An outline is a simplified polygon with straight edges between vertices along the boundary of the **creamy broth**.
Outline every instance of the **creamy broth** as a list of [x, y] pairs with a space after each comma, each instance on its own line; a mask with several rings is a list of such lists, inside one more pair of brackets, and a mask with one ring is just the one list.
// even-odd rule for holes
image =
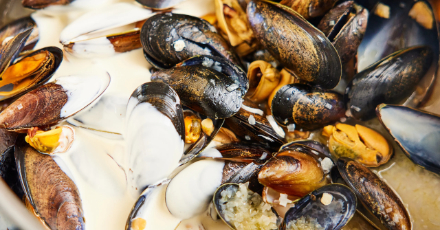
[[[76, 138], [73, 145], [68, 152], [53, 157], [62, 169], [76, 184], [80, 193], [85, 216], [86, 229], [124, 229], [127, 218], [141, 191], [130, 182], [130, 162], [127, 156], [130, 148], [125, 145], [129, 142], [125, 139], [126, 109], [130, 95], [140, 85], [150, 80], [150, 65], [145, 59], [141, 48], [125, 53], [114, 53], [107, 39], [101, 37], [96, 39], [79, 42], [74, 48], [78, 55], [65, 54], [64, 60], [53, 78], [72, 75], [108, 74], [111, 78], [110, 85], [95, 105], [72, 117], [76, 120], [69, 123], [113, 133], [103, 133], [75, 127]], [[400, 196], [407, 206], [414, 221], [414, 229], [440, 229], [440, 200], [440, 177], [413, 164], [402, 152], [395, 144], [395, 155], [388, 164], [375, 170]], [[66, 42], [70, 39], [76, 39], [80, 35], [74, 30], [65, 32], [62, 36], [62, 31], [75, 20], [101, 7], [109, 7], [113, 4], [123, 2], [124, 6], [133, 10], [133, 17], [127, 23], [135, 22], [151, 12], [140, 8], [138, 4], [132, 1], [104, 0], [95, 1], [77, 0], [69, 6], [56, 6], [34, 12], [32, 17], [38, 25], [40, 37], [35, 49], [51, 46], [62, 48], [60, 41]], [[144, 218], [147, 220], [147, 229], [180, 230], [190, 229], [223, 230], [229, 229], [220, 219], [213, 220], [210, 209], [185, 221], [171, 215], [166, 207], [165, 198], [166, 185], [162, 185], [155, 190], [151, 198], [152, 202], [145, 214], [149, 211], [155, 214]], [[214, 0], [188, 0], [177, 6], [172, 12], [188, 14], [199, 17], [214, 12]], [[357, 216], [343, 229], [371, 229]], [[97, 29], [96, 24], [89, 22], [88, 28], [75, 26], [85, 31]], [[377, 129], [389, 138], [382, 127], [375, 121], [373, 128]], [[206, 156], [218, 156], [218, 151], [206, 151]], [[91, 45], [97, 45], [93, 50], [83, 51]], [[311, 136], [322, 141], [318, 132]], [[94, 36], [83, 36], [80, 38], [89, 38]]]

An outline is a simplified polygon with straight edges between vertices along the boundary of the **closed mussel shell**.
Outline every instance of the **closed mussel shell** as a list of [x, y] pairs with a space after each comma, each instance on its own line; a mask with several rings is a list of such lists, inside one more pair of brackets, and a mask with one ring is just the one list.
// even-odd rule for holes
[[281, 4], [285, 5], [290, 7], [297, 12], [307, 19], [309, 18], [318, 17], [323, 15], [338, 1], [336, 0], [280, 0], [282, 1], [277, 1]]
[[328, 91], [310, 87], [311, 86], [300, 84], [291, 84], [285, 86], [278, 90], [272, 101], [272, 105], [271, 110], [274, 117], [277, 122], [285, 126], [292, 124], [296, 124], [296, 127], [308, 130], [316, 129], [322, 127], [327, 124], [337, 121], [345, 115], [345, 105], [343, 101], [343, 96], [333, 91]]
[[344, 180], [355, 192], [358, 198], [362, 203], [375, 217], [379, 219], [384, 226], [392, 230], [405, 230], [412, 229], [410, 217], [408, 212], [400, 199], [390, 187], [368, 168], [357, 162], [348, 158], [340, 158], [337, 162], [337, 166], [341, 175]]
[[314, 27], [293, 10], [280, 4], [276, 4], [265, 1], [251, 1], [247, 6], [248, 19], [256, 37], [267, 50], [284, 66], [302, 80], [315, 84], [328, 89], [334, 88], [338, 83], [340, 79], [342, 71], [341, 62], [336, 50], [323, 33]]
[[[224, 64], [228, 66], [227, 62], [217, 65], [215, 60], [207, 56], [201, 57], [193, 57], [198, 60], [201, 58], [208, 60], [214, 64], [199, 63], [198, 61], [193, 63], [192, 58], [186, 61], [173, 68], [169, 69], [160, 70], [152, 74], [151, 80], [168, 83], [178, 94], [182, 102], [182, 104], [198, 112], [211, 118], [220, 119], [233, 116], [240, 108], [243, 102], [244, 90], [247, 81], [244, 74], [240, 68], [235, 69], [240, 72], [232, 72], [236, 75], [232, 75], [221, 66]], [[244, 78], [236, 78], [240, 75], [244, 76]]]
[[157, 68], [169, 68], [187, 59], [197, 55], [204, 55], [219, 56], [227, 59], [240, 66], [240, 62], [236, 54], [231, 49], [227, 42], [217, 33], [216, 29], [205, 20], [187, 15], [166, 13], [164, 14], [158, 14], [149, 18], [144, 24], [141, 30], [141, 41], [144, 51], [144, 56], [151, 64]]
[[353, 117], [360, 120], [367, 120], [375, 117], [375, 110], [376, 106], [382, 103], [399, 104], [409, 97], [414, 91], [418, 83], [424, 76], [430, 67], [433, 60], [433, 52], [429, 47], [423, 46], [418, 46], [398, 51], [388, 56], [361, 72], [357, 74], [347, 88], [346, 93], [348, 100], [347, 108]]

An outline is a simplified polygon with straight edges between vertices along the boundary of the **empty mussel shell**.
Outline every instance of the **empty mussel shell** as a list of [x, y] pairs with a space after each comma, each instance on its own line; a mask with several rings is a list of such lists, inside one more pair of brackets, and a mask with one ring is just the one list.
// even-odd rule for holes
[[43, 84], [49, 81], [60, 65], [63, 59], [63, 54], [62, 50], [56, 47], [46, 47], [28, 54], [12, 65], [8, 67], [1, 77], [0, 84], [0, 100], [4, 100], [22, 94]]
[[178, 94], [184, 105], [198, 112], [211, 118], [220, 119], [230, 117], [237, 113], [241, 106], [243, 99], [248, 87], [246, 76], [242, 70], [226, 60], [208, 56], [197, 56], [182, 63], [170, 69], [165, 69], [154, 72], [151, 77], [151, 81], [168, 83]]
[[433, 60], [433, 52], [428, 46], [419, 46], [413, 47], [398, 51], [388, 56], [357, 74], [349, 85], [346, 90], [346, 96], [348, 100], [347, 108], [355, 119], [366, 120], [373, 118], [375, 115], [375, 110], [376, 106], [382, 103], [386, 103], [397, 104], [401, 103], [409, 97], [414, 91], [420, 81], [424, 76], [430, 67]]
[[368, 168], [357, 162], [348, 158], [339, 158], [337, 162], [337, 167], [342, 177], [349, 187], [356, 193], [357, 197], [365, 207], [368, 210], [378, 219], [380, 220], [383, 225], [389, 229], [398, 230], [405, 230], [412, 229], [410, 216], [402, 202], [396, 193], [384, 182]]
[[440, 158], [438, 144], [440, 141], [440, 117], [437, 115], [414, 109], [403, 106], [380, 104], [377, 109], [377, 115], [379, 119], [384, 126], [393, 137], [395, 141], [399, 144], [405, 154], [415, 163], [435, 173], [440, 174]]
[[171, 87], [164, 83], [158, 82], [149, 82], [141, 85], [132, 93], [127, 106], [126, 119], [126, 129], [124, 134], [127, 144], [128, 162], [131, 168], [130, 173], [135, 188], [141, 191], [148, 186], [167, 178], [178, 165], [183, 153], [185, 132], [184, 127], [183, 112], [178, 95]]
[[345, 226], [355, 213], [357, 204], [356, 195], [351, 189], [344, 185], [340, 184], [331, 184], [320, 188], [312, 192], [297, 202], [294, 207], [290, 208], [285, 215], [282, 228], [280, 229], [296, 229], [291, 225], [295, 226], [298, 225], [314, 227], [317, 229], [334, 230], [338, 230]]
[[251, 1], [247, 6], [248, 19], [256, 37], [261, 43], [284, 67], [292, 72], [300, 79], [320, 86], [327, 89], [334, 88], [338, 83], [341, 77], [342, 71], [341, 61], [336, 50], [324, 34], [308, 22], [295, 11], [281, 4], [275, 4], [268, 1]]
[[19, 139], [15, 146], [15, 157], [20, 178], [23, 187], [27, 198], [35, 211], [44, 222], [52, 229], [85, 229], [85, 223], [79, 191], [73, 181], [69, 178], [52, 158], [51, 156], [41, 154], [27, 144], [23, 139]]
[[323, 90], [317, 88], [313, 88], [307, 85], [299, 84], [292, 84], [284, 86], [278, 90], [273, 99], [271, 109], [273, 116], [278, 123], [287, 126], [293, 124], [298, 128], [309, 130], [320, 128], [327, 124], [338, 121], [341, 118], [345, 116], [345, 104], [343, 100], [343, 96], [336, 92]]
[[157, 68], [169, 68], [187, 59], [197, 55], [204, 55], [217, 56], [225, 58], [237, 65], [241, 65], [237, 56], [224, 39], [217, 32], [215, 28], [205, 20], [195, 17], [187, 15], [165, 13], [163, 14], [158, 14], [149, 18], [144, 24], [141, 30], [141, 41], [144, 51], [144, 56], [151, 64]]
[[6, 70], [13, 61], [24, 46], [26, 42], [32, 31], [32, 28], [30, 28], [26, 30], [22, 32], [21, 32], [7, 41], [6, 43], [1, 45], [0, 48], [0, 78]]
[[60, 77], [53, 81], [39, 87], [25, 94], [12, 103], [0, 114], [0, 126], [9, 130], [14, 130], [27, 129], [33, 127], [49, 126], [57, 123], [72, 116], [91, 104], [98, 99], [110, 84], [110, 77], [107, 73], [105, 74], [64, 76]]

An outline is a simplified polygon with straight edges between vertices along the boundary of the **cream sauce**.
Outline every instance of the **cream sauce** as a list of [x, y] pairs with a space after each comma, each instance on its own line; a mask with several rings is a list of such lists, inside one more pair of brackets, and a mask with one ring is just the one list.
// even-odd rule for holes
[[217, 161], [209, 159], [198, 161], [188, 166], [173, 178], [168, 186], [166, 194], [166, 203], [168, 208], [173, 215], [182, 219], [186, 219], [191, 218], [206, 211], [214, 193], [217, 187], [221, 185], [223, 170], [225, 163], [221, 161]]

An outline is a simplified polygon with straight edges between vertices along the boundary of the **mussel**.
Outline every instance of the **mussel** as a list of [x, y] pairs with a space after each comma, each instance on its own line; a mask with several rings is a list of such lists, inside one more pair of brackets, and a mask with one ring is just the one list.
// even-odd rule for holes
[[239, 60], [236, 54], [229, 46], [227, 42], [217, 33], [215, 28], [203, 19], [198, 18], [187, 15], [166, 13], [162, 14], [158, 14], [149, 18], [144, 24], [141, 30], [141, 41], [144, 51], [145, 58], [156, 68], [169, 68], [187, 59], [197, 55], [206, 55], [217, 56], [225, 58], [237, 65], [241, 65]]
[[306, 19], [317, 17], [324, 15], [328, 10], [330, 10], [337, 1], [338, 0], [281, 0], [280, 3], [281, 4], [285, 5], [291, 8], [297, 12]]
[[438, 144], [440, 140], [440, 117], [437, 115], [422, 111], [403, 106], [381, 104], [377, 108], [377, 116], [381, 122], [394, 139], [400, 146], [405, 154], [415, 163], [435, 173], [440, 174], [440, 158]]
[[349, 114], [356, 119], [363, 120], [372, 119], [375, 115], [375, 110], [376, 106], [382, 103], [401, 103], [411, 95], [422, 78], [426, 73], [430, 67], [433, 60], [433, 52], [429, 47], [423, 46], [418, 46], [405, 49], [394, 53], [388, 56], [361, 72], [357, 74], [349, 85], [346, 90], [346, 96], [348, 99], [347, 109], [349, 110]]
[[315, 84], [327, 89], [334, 88], [338, 83], [341, 77], [342, 71], [341, 61], [336, 50], [324, 34], [314, 27], [297, 13], [293, 10], [280, 4], [275, 4], [268, 1], [251, 1], [247, 6], [248, 19], [256, 37], [267, 50], [286, 68], [302, 80]]
[[405, 230], [412, 229], [411, 219], [408, 212], [400, 199], [391, 188], [369, 169], [356, 161], [344, 157], [338, 159], [337, 164], [338, 169], [342, 177], [349, 187], [353, 189], [359, 199], [366, 209], [371, 211], [375, 217], [379, 219], [384, 226], [392, 230], [396, 229]]
[[263, 111], [258, 109], [253, 108], [243, 105], [242, 107], [233, 117], [226, 119], [225, 123], [234, 133], [237, 136], [244, 141], [251, 141], [265, 144], [267, 146], [275, 150], [277, 150], [281, 145], [285, 143], [284, 139], [285, 133], [283, 129], [274, 121], [270, 123], [267, 117], [263, 116]]
[[297, 196], [301, 197], [326, 184], [325, 174], [324, 173], [319, 162], [311, 155], [307, 153], [286, 149], [278, 153], [273, 157], [263, 166], [258, 175], [258, 179], [260, 183], [277, 191], [292, 196]]
[[74, 182], [70, 179], [50, 156], [44, 155], [37, 152], [31, 147], [24, 142], [24, 140], [18, 140], [15, 149], [15, 155], [17, 166], [19, 172], [21, 183], [25, 191], [26, 197], [29, 201], [35, 211], [44, 222], [52, 229], [85, 229], [85, 221], [79, 192]]
[[340, 124], [340, 123], [333, 126], [326, 126], [323, 130], [323, 135], [329, 137], [328, 144], [330, 151], [336, 158], [343, 157], [347, 157], [357, 161], [368, 167], [376, 167], [387, 163], [393, 153], [393, 149], [382, 135], [375, 131], [366, 127], [359, 125], [352, 126], [347, 124]]
[[151, 77], [151, 81], [168, 83], [178, 94], [184, 105], [211, 118], [225, 118], [233, 116], [240, 108], [242, 103], [244, 94], [247, 92], [248, 84], [246, 77], [241, 69], [225, 59], [208, 56], [197, 56], [181, 63], [174, 68], [161, 70], [154, 72]]
[[56, 47], [48, 47], [32, 52], [23, 57], [15, 63], [7, 68], [1, 77], [0, 82], [0, 100], [4, 100], [24, 93], [45, 83], [52, 77], [60, 65], [63, 59], [63, 54], [62, 50]]
[[60, 77], [53, 81], [43, 85], [25, 94], [8, 106], [0, 115], [0, 127], [10, 130], [15, 130], [28, 129], [34, 127], [48, 127], [72, 116], [91, 104], [102, 95], [110, 83], [110, 76], [106, 74], [98, 75], [81, 75]]
[[159, 10], [160, 9], [164, 9], [172, 7], [185, 0], [136, 0], [137, 2], [146, 7]]
[[45, 8], [49, 6], [56, 5], [65, 5], [69, 4], [75, 0], [23, 0], [22, 3], [23, 6], [28, 8], [35, 9], [41, 9]]
[[0, 77], [4, 73], [9, 66], [15, 59], [25, 44], [32, 31], [32, 28], [30, 28], [26, 30], [22, 32], [21, 32], [14, 36], [5, 43], [0, 46]]
[[319, 23], [318, 28], [323, 31], [323, 32], [334, 45], [340, 56], [342, 64], [345, 64], [357, 55], [357, 49], [360, 45], [367, 27], [368, 11], [362, 7], [350, 1], [346, 1], [331, 9], [323, 18]]
[[357, 204], [356, 195], [351, 189], [344, 185], [338, 184], [331, 184], [320, 188], [312, 192], [297, 202], [294, 207], [290, 208], [285, 215], [282, 228], [284, 230], [302, 229], [301, 227], [308, 229], [307, 227], [313, 229], [334, 230], [338, 230], [345, 226], [347, 223], [355, 213]]
[[277, 229], [280, 222], [277, 215], [274, 212], [269, 204], [265, 203], [260, 195], [251, 191], [248, 187], [247, 183], [226, 183], [219, 187], [215, 192], [213, 199], [214, 207], [221, 218], [231, 229], [238, 230], [250, 229], [254, 230], [261, 229], [268, 229], [273, 230]]
[[161, 181], [155, 184], [150, 185], [144, 190], [135, 203], [130, 213], [126, 222], [125, 230], [155, 230], [154, 226], [158, 227], [158, 226], [162, 229], [175, 229], [179, 223], [180, 219], [173, 217], [168, 210], [165, 203], [165, 193], [169, 180], [164, 180], [166, 181]]
[[142, 191], [146, 187], [166, 178], [178, 165], [183, 153], [185, 132], [184, 127], [183, 112], [178, 95], [171, 87], [164, 83], [158, 82], [149, 82], [138, 87], [132, 94], [127, 105], [126, 122], [127, 124], [124, 137], [127, 140], [129, 164], [131, 168], [130, 173], [131, 180], [135, 187]]
[[38, 28], [34, 20], [30, 17], [25, 17], [12, 21], [12, 22], [5, 25], [0, 29], [0, 47], [5, 44], [9, 39], [18, 34], [27, 30], [28, 29], [33, 28], [32, 31], [23, 48], [23, 50], [28, 50], [33, 49], [33, 48], [36, 44], [39, 38], [39, 33]]
[[338, 121], [341, 118], [345, 116], [345, 105], [343, 100], [343, 96], [336, 92], [323, 90], [311, 87], [307, 85], [299, 84], [290, 84], [279, 89], [272, 100], [271, 111], [276, 121], [283, 126], [288, 126], [293, 124], [298, 128], [309, 130], [320, 128], [327, 124]]

